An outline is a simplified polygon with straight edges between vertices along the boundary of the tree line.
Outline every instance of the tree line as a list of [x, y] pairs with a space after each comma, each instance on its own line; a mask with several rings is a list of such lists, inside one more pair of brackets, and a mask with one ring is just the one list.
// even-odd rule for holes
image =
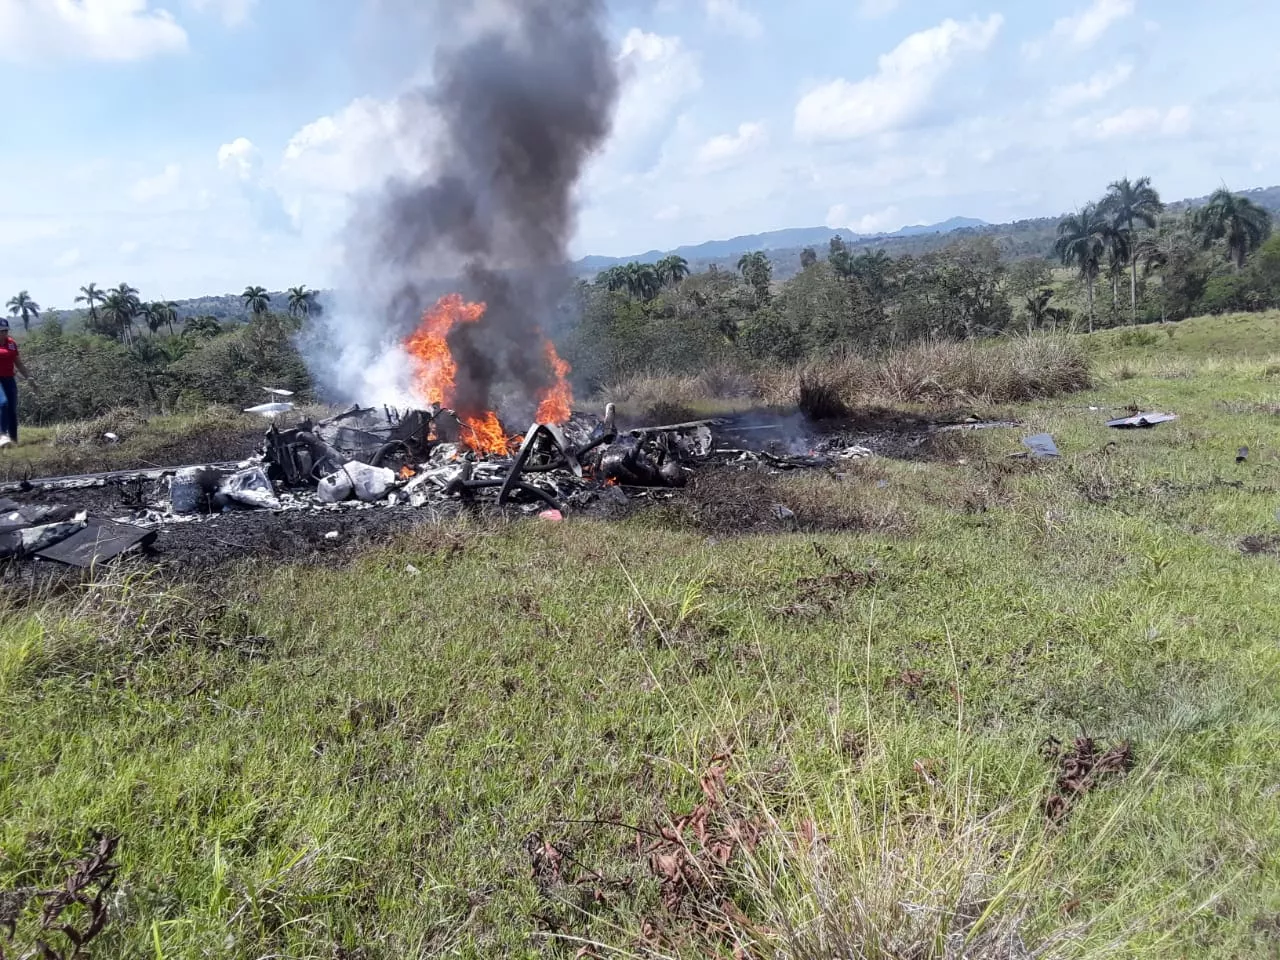
[[[1169, 214], [1149, 178], [1115, 180], [1101, 199], [1059, 220], [1054, 256], [1008, 258], [991, 235], [962, 236], [940, 249], [895, 257], [879, 247], [854, 250], [837, 235], [823, 252], [810, 247], [799, 253], [799, 272], [780, 284], [773, 279], [774, 263], [763, 250], [743, 254], [732, 271], [715, 267], [692, 274], [683, 258], [673, 255], [658, 262], [621, 264], [577, 285], [571, 314], [582, 319], [566, 338], [576, 368], [597, 385], [642, 369], [693, 373], [711, 364], [792, 362], [838, 350], [872, 351], [922, 338], [967, 338], [1039, 330], [1087, 330], [1126, 323], [1175, 320], [1200, 313], [1280, 307], [1280, 239], [1271, 237], [1271, 215], [1247, 198], [1220, 189], [1199, 209]], [[1096, 294], [1103, 280], [1111, 285], [1110, 305]]]
[[1086, 292], [1089, 331], [1096, 323], [1095, 286], [1104, 273], [1111, 281], [1113, 307], [1120, 278], [1127, 270], [1130, 290], [1130, 322], [1138, 322], [1139, 265], [1146, 271], [1175, 271], [1181, 264], [1175, 248], [1200, 246], [1203, 251], [1219, 246], [1238, 274], [1244, 271], [1249, 257], [1270, 238], [1272, 224], [1269, 212], [1249, 199], [1220, 187], [1204, 206], [1173, 218], [1162, 218], [1165, 207], [1148, 176], [1132, 182], [1127, 178], [1112, 182], [1102, 200], [1088, 204], [1059, 222], [1055, 252], [1063, 264], [1076, 270]]

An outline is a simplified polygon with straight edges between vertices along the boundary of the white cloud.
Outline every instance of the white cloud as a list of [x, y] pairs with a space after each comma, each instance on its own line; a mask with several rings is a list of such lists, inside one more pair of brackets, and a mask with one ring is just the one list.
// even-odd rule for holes
[[1186, 134], [1191, 128], [1192, 112], [1188, 106], [1178, 105], [1167, 110], [1134, 107], [1098, 120], [1083, 120], [1076, 123], [1076, 130], [1082, 134], [1097, 140], [1108, 140], [1156, 136], [1174, 137]]
[[148, 0], [0, 0], [0, 58], [24, 61], [71, 58], [111, 61], [131, 61], [186, 50], [188, 41], [187, 34], [166, 9], [149, 9]]
[[177, 164], [168, 164], [161, 173], [155, 176], [139, 180], [131, 187], [130, 196], [136, 203], [147, 203], [168, 196], [176, 190], [180, 182], [181, 176], [181, 167]]
[[1049, 107], [1050, 113], [1059, 113], [1089, 103], [1101, 100], [1128, 80], [1133, 72], [1132, 64], [1121, 63], [1112, 68], [1097, 72], [1087, 80], [1069, 85], [1055, 88], [1050, 95]]
[[654, 215], [654, 220], [661, 222], [669, 222], [679, 219], [683, 212], [682, 207], [676, 203], [665, 207], [657, 211]]
[[1087, 46], [1100, 39], [1113, 24], [1133, 14], [1136, 8], [1136, 0], [1093, 0], [1092, 5], [1073, 16], [1065, 17], [1056, 21], [1052, 33], [1053, 37], [1081, 46]]
[[237, 27], [247, 22], [251, 12], [258, 0], [188, 0], [189, 5], [199, 12], [212, 12], [218, 15], [228, 27]]
[[219, 169], [229, 173], [241, 180], [249, 180], [253, 178], [260, 166], [260, 155], [253, 143], [246, 138], [241, 137], [219, 147], [217, 155]]
[[711, 24], [719, 29], [750, 39], [756, 39], [763, 35], [763, 26], [758, 17], [741, 6], [740, 0], [706, 0], [706, 13]]
[[887, 16], [895, 11], [900, 6], [900, 0], [861, 0], [858, 10], [859, 16], [865, 19], [877, 19]]
[[719, 135], [709, 140], [698, 149], [696, 157], [698, 164], [705, 169], [720, 169], [745, 156], [762, 144], [766, 138], [765, 126], [757, 121], [739, 125], [736, 133]]
[[657, 35], [633, 28], [625, 37], [617, 59], [623, 78], [622, 96], [615, 112], [614, 133], [617, 138], [641, 138], [650, 135], [667, 122], [676, 108], [701, 87], [702, 79], [696, 58], [686, 50], [679, 37]]
[[801, 139], [807, 141], [847, 141], [896, 129], [912, 120], [927, 107], [935, 87], [960, 54], [984, 51], [991, 45], [1003, 24], [1003, 16], [994, 13], [984, 21], [975, 19], [962, 23], [949, 19], [930, 29], [910, 35], [892, 51], [879, 57], [877, 73], [855, 83], [839, 79], [811, 91], [800, 100], [795, 111], [795, 133]]
[[860, 217], [851, 217], [846, 204], [838, 204], [828, 211], [824, 225], [832, 229], [847, 228], [860, 235], [873, 235], [890, 232], [899, 229], [903, 224], [898, 208], [891, 206], [880, 211], [868, 213]]

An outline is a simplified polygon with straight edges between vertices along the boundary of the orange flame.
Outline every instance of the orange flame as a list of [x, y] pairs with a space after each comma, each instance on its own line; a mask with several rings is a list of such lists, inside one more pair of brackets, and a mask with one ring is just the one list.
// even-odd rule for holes
[[546, 340], [544, 346], [545, 354], [556, 378], [556, 383], [540, 395], [536, 418], [537, 422], [556, 425], [565, 423], [571, 417], [573, 396], [571, 387], [566, 378], [571, 370], [570, 364], [560, 358], [552, 341]]
[[484, 315], [487, 306], [482, 303], [467, 303], [459, 294], [450, 294], [440, 299], [436, 306], [425, 313], [418, 330], [409, 337], [404, 346], [416, 362], [417, 368], [415, 380], [417, 389], [428, 404], [447, 405], [451, 400], [456, 384], [457, 365], [449, 351], [447, 336], [458, 323], [475, 323]]
[[[415, 388], [427, 404], [452, 405], [456, 388], [457, 365], [448, 346], [448, 335], [459, 323], [475, 323], [485, 315], [486, 304], [466, 302], [460, 294], [449, 294], [425, 313], [419, 327], [405, 342], [405, 348], [415, 362]], [[487, 411], [479, 416], [460, 416], [463, 429], [460, 438], [463, 445], [478, 452], [503, 456], [510, 455], [521, 440], [507, 437], [496, 412]], [[571, 413], [572, 391], [566, 379], [571, 367], [559, 357], [552, 343], [546, 340], [544, 350], [557, 382], [538, 396], [538, 422], [559, 424], [568, 420]]]
[[506, 456], [512, 454], [511, 445], [495, 412], [489, 411], [483, 417], [473, 418], [462, 418], [463, 428], [461, 438], [463, 444], [472, 449], [480, 452]]

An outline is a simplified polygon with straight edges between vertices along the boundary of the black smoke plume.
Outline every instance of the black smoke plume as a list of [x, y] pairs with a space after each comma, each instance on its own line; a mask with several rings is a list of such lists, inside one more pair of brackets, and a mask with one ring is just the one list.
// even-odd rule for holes
[[436, 123], [421, 133], [433, 162], [423, 178], [395, 180], [354, 216], [347, 241], [358, 273], [372, 280], [364, 308], [395, 330], [409, 330], [441, 291], [441, 279], [456, 277], [465, 296], [488, 304], [480, 323], [455, 327], [449, 344], [458, 368], [456, 407], [464, 416], [517, 403], [523, 411], [552, 380], [540, 332], [563, 298], [568, 284], [567, 249], [575, 224], [575, 189], [587, 162], [608, 137], [620, 80], [605, 31], [605, 0], [469, 0], [460, 18], [463, 40], [436, 45], [433, 84], [408, 96], [421, 99]]

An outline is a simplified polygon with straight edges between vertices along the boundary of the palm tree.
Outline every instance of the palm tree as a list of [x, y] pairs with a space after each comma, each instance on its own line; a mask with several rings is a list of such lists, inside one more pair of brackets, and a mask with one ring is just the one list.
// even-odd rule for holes
[[132, 321], [132, 308], [128, 301], [113, 289], [107, 295], [101, 314], [103, 327], [101, 332], [116, 338], [125, 339], [126, 331]]
[[1225, 240], [1229, 257], [1233, 260], [1237, 271], [1243, 268], [1248, 255], [1262, 245], [1271, 234], [1271, 217], [1268, 211], [1246, 198], [1235, 195], [1223, 186], [1211, 196], [1206, 206], [1195, 214], [1195, 222], [1207, 246], [1217, 240]]
[[1149, 177], [1141, 177], [1135, 183], [1125, 178], [1112, 183], [1102, 203], [1112, 219], [1113, 228], [1124, 228], [1127, 232], [1131, 286], [1131, 322], [1136, 323], [1138, 242], [1135, 233], [1135, 226], [1139, 223], [1153, 229], [1164, 206], [1157, 191], [1153, 188]]
[[656, 269], [664, 286], [676, 286], [690, 274], [690, 270], [687, 260], [683, 257], [676, 254], [672, 254], [659, 261], [656, 265]]
[[622, 265], [616, 265], [598, 273], [595, 279], [596, 284], [614, 292], [627, 289], [628, 285], [627, 269]]
[[116, 336], [121, 336], [128, 342], [132, 341], [133, 324], [142, 311], [142, 303], [139, 297], [139, 291], [126, 283], [120, 283], [117, 287], [108, 291], [106, 305], [108, 309], [103, 312], [110, 312]]
[[654, 265], [637, 262], [632, 262], [625, 266], [626, 285], [630, 293], [637, 298], [647, 302], [654, 299], [662, 289], [662, 282], [659, 272]]
[[196, 316], [188, 318], [185, 322], [183, 331], [184, 335], [202, 339], [210, 339], [217, 336], [221, 333], [221, 326], [215, 317], [209, 316]]
[[98, 318], [96, 304], [105, 303], [106, 297], [104, 293], [99, 290], [96, 283], [90, 283], [80, 288], [81, 295], [75, 297], [75, 303], [87, 303], [88, 310], [91, 327], [96, 325]]
[[255, 316], [260, 316], [268, 312], [270, 308], [270, 298], [266, 289], [259, 286], [248, 286], [241, 295], [246, 305]]
[[1106, 257], [1107, 275], [1111, 283], [1112, 293], [1112, 312], [1113, 324], [1118, 313], [1119, 293], [1119, 282], [1129, 264], [1130, 254], [1128, 235], [1124, 229], [1109, 226], [1103, 238]]
[[40, 317], [40, 307], [31, 297], [28, 291], [23, 290], [8, 301], [7, 306], [10, 314], [15, 317], [21, 317], [24, 329], [29, 332], [31, 319]]
[[155, 304], [163, 320], [168, 327], [171, 337], [174, 333], [174, 324], [178, 318], [178, 307], [177, 303], [170, 301]]
[[142, 305], [140, 313], [152, 337], [156, 335], [161, 326], [165, 325], [164, 306], [158, 302], [149, 302]]
[[1066, 311], [1051, 305], [1054, 292], [1052, 288], [1044, 288], [1034, 293], [1028, 293], [1025, 298], [1025, 306], [1028, 316], [1028, 326], [1029, 330], [1052, 328], [1056, 330], [1059, 321], [1065, 319], [1067, 315]]
[[1095, 319], [1094, 302], [1094, 285], [1100, 273], [1106, 238], [1111, 231], [1110, 223], [1097, 204], [1090, 203], [1076, 213], [1066, 216], [1058, 225], [1055, 251], [1064, 265], [1076, 267], [1086, 287], [1089, 316], [1089, 332], [1093, 331]]
[[304, 284], [288, 289], [288, 312], [290, 316], [299, 317], [308, 317], [313, 311], [315, 304], [316, 292], [307, 290]]

